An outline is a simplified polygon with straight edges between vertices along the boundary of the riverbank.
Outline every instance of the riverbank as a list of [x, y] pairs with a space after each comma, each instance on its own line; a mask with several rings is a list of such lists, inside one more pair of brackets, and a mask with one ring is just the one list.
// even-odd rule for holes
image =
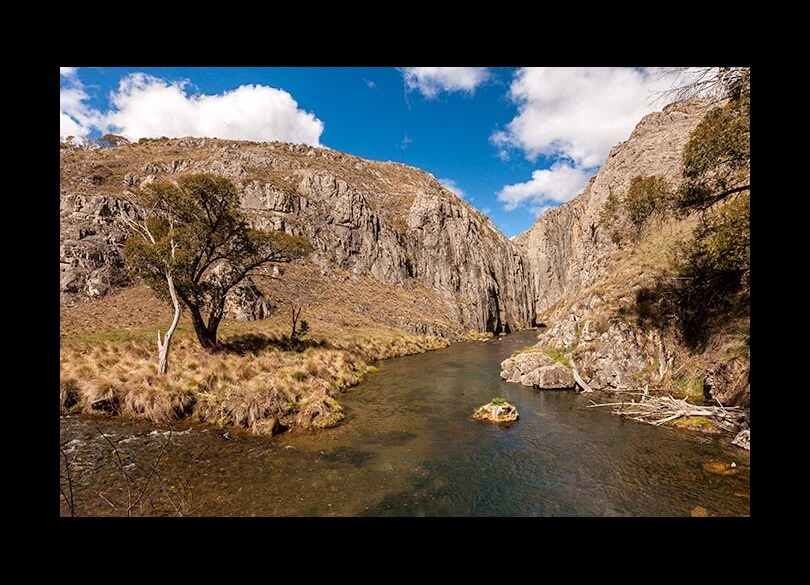
[[346, 324], [340, 313], [315, 306], [302, 313], [311, 328], [299, 342], [289, 343], [289, 325], [282, 306], [272, 318], [248, 322], [228, 321], [221, 324], [222, 351], [212, 355], [204, 352], [196, 341], [189, 320], [182, 319], [171, 348], [169, 374], [160, 377], [156, 371], [156, 352], [154, 339], [161, 324], [168, 322], [167, 308], [145, 287], [134, 287], [102, 300], [63, 310], [61, 322], [60, 365], [60, 408], [62, 413], [96, 412], [141, 418], [157, 423], [169, 423], [183, 419], [210, 422], [222, 427], [234, 426], [248, 429], [257, 434], [274, 434], [292, 428], [324, 428], [336, 425], [345, 417], [337, 396], [377, 369], [373, 364], [381, 360], [448, 347], [449, 341], [441, 337], [410, 334], [402, 330], [370, 321]]
[[[710, 516], [734, 516], [750, 514], [750, 453], [733, 447], [726, 437], [688, 433], [626, 421], [601, 409], [589, 409], [589, 395], [570, 391], [544, 392], [499, 380], [500, 362], [531, 341], [537, 332], [525, 331], [487, 342], [452, 343], [447, 349], [382, 361], [379, 372], [339, 397], [346, 419], [336, 427], [310, 432], [287, 432], [271, 439], [242, 430], [186, 421], [169, 425], [124, 417], [102, 417], [84, 414], [61, 418], [62, 476], [71, 469], [76, 515], [126, 515], [129, 504], [144, 492], [132, 515], [266, 516], [688, 516], [699, 506]], [[510, 425], [481, 424], [472, 419], [474, 409], [499, 395], [519, 410], [521, 419]], [[130, 480], [123, 474], [113, 447], [119, 452]], [[149, 475], [159, 456], [158, 475]], [[69, 515], [68, 505], [63, 504], [62, 514]]]

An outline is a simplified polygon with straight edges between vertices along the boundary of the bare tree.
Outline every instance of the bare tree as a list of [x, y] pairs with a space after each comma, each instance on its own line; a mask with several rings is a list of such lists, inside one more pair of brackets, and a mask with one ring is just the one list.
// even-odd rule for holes
[[658, 71], [659, 78], [671, 80], [672, 88], [658, 92], [659, 98], [677, 102], [684, 101], [696, 97], [702, 97], [717, 101], [728, 98], [738, 98], [743, 94], [748, 92], [750, 87], [750, 67], [665, 67]]
[[168, 239], [168, 245], [159, 245], [146, 219], [137, 220], [122, 212], [121, 217], [134, 235], [144, 241], [150, 243], [153, 249], [158, 250], [155, 256], [156, 262], [163, 264], [162, 273], [165, 279], [174, 310], [174, 318], [162, 341], [160, 330], [157, 331], [158, 358], [158, 374], [167, 374], [168, 368], [168, 357], [172, 338], [178, 325], [181, 313], [181, 306], [179, 302], [174, 282], [173, 269], [177, 251], [177, 245], [173, 235], [174, 224], [172, 219], [168, 219], [169, 229], [164, 237]]

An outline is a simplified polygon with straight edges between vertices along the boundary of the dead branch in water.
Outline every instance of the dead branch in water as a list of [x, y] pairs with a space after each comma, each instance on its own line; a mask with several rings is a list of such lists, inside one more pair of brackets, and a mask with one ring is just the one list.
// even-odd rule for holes
[[723, 428], [732, 431], [737, 429], [745, 416], [745, 410], [740, 407], [704, 406], [692, 404], [684, 399], [676, 399], [671, 396], [655, 397], [645, 396], [639, 401], [605, 403], [599, 404], [592, 401], [588, 408], [603, 407], [613, 407], [612, 413], [630, 419], [658, 426], [688, 417], [702, 417], [713, 421]]

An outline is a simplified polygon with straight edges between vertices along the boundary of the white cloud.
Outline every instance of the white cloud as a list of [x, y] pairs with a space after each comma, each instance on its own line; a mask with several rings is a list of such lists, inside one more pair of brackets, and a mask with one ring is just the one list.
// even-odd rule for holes
[[439, 183], [444, 187], [455, 194], [460, 198], [465, 198], [465, 192], [453, 179], [445, 178], [438, 178]]
[[539, 215], [547, 208], [561, 204], [573, 198], [584, 188], [593, 172], [584, 170], [566, 163], [557, 161], [551, 168], [533, 171], [531, 180], [525, 182], [505, 186], [498, 194], [498, 200], [504, 204], [504, 210], [511, 211], [522, 205], [527, 204], [535, 215]]
[[409, 91], [417, 88], [427, 99], [433, 99], [442, 91], [462, 91], [470, 93], [490, 77], [489, 69], [485, 67], [411, 67], [401, 69], [406, 86]]
[[364, 78], [363, 80], [366, 85], [369, 89], [374, 89], [376, 86], [376, 82], [372, 81], [374, 80], [369, 80]]
[[91, 132], [92, 128], [100, 124], [100, 114], [87, 103], [89, 97], [77, 75], [76, 68], [66, 67], [60, 67], [60, 138], [64, 140], [69, 136], [84, 138]]
[[534, 160], [540, 155], [568, 158], [578, 167], [592, 168], [601, 164], [609, 151], [616, 143], [629, 137], [632, 130], [644, 115], [661, 107], [660, 99], [657, 104], [655, 92], [671, 87], [671, 82], [651, 69], [613, 67], [579, 68], [544, 67], [520, 69], [515, 75], [510, 88], [509, 97], [518, 105], [519, 113], [503, 130], [493, 134], [492, 141], [503, 150], [514, 148], [522, 150], [528, 160]]
[[122, 78], [118, 90], [111, 95], [112, 110], [104, 117], [108, 127], [129, 138], [198, 136], [261, 141], [283, 141], [318, 145], [325, 125], [313, 114], [299, 109], [297, 103], [287, 91], [260, 85], [243, 85], [234, 90], [214, 95], [187, 95], [185, 81], [170, 82], [142, 73], [135, 73]]

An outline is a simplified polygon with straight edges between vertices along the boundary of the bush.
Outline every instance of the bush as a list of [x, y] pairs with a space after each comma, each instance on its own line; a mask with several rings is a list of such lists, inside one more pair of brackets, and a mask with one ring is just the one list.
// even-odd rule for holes
[[670, 186], [664, 178], [654, 175], [650, 176], [637, 176], [632, 179], [624, 203], [628, 217], [636, 232], [640, 232], [648, 220], [655, 216], [661, 217], [666, 210], [670, 191]]

